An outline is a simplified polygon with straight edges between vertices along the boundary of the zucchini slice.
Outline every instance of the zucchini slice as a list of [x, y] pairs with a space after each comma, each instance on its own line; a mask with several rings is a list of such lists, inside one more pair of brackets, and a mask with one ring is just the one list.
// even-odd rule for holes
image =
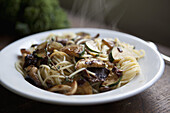
[[122, 78], [122, 75], [117, 81], [107, 86], [109, 87], [113, 87], [117, 85], [118, 85]]
[[128, 54], [127, 51], [123, 48], [120, 49], [122, 50], [120, 53], [119, 48], [120, 47], [113, 47], [113, 48], [110, 53], [109, 56], [109, 61], [112, 62], [116, 62], [120, 61], [123, 57], [127, 55], [128, 56], [129, 56], [129, 52]]
[[108, 86], [109, 87], [113, 87], [117, 85], [118, 85], [122, 78], [122, 76], [120, 76], [118, 80], [113, 83], [107, 85], [101, 86], [103, 87]]
[[97, 48], [96, 43], [92, 40], [88, 40], [90, 41], [86, 41], [85, 45], [89, 50], [93, 52], [100, 53], [101, 51]]
[[112, 62], [119, 62], [122, 58], [126, 57], [130, 56], [128, 57], [133, 57], [137, 58], [137, 55], [133, 52], [134, 51], [128, 48], [118, 47], [114, 47], [111, 51], [109, 55], [109, 61]]

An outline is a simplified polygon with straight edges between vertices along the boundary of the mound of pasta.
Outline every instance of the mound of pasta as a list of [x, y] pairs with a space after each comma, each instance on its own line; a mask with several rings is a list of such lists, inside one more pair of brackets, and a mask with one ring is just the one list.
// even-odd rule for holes
[[27, 81], [34, 85], [38, 87], [52, 92], [59, 93], [67, 95], [79, 95], [94, 94], [103, 92], [115, 89], [124, 85], [133, 79], [137, 75], [140, 73], [140, 66], [138, 62], [140, 58], [144, 57], [145, 53], [144, 50], [136, 50], [134, 46], [120, 41], [116, 38], [99, 38], [101, 34], [96, 34], [94, 37], [89, 34], [84, 32], [80, 32], [78, 33], [63, 33], [62, 35], [58, 35], [50, 34], [43, 43], [37, 44], [33, 44], [29, 49], [23, 48], [21, 50], [22, 55], [16, 64], [16, 68], [24, 77]]

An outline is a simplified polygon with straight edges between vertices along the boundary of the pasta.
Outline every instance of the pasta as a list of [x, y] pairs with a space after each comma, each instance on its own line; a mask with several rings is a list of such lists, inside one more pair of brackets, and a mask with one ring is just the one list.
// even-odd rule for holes
[[79, 95], [94, 94], [103, 92], [115, 89], [124, 85], [132, 80], [135, 76], [139, 74], [141, 70], [139, 65], [138, 60], [144, 57], [146, 51], [142, 50], [137, 50], [134, 46], [124, 42], [120, 42], [118, 38], [99, 38], [100, 33], [93, 37], [89, 34], [84, 32], [77, 33], [64, 33], [61, 35], [50, 34], [44, 42], [40, 44], [34, 44], [28, 49], [21, 49], [22, 58], [17, 61], [15, 65], [17, 70], [22, 74], [27, 81], [36, 86], [43, 89], [53, 92], [55, 92], [67, 95]]

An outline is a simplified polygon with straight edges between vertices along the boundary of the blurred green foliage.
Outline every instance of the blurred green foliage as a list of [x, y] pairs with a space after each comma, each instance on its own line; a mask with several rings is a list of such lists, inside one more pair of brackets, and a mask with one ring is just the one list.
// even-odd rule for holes
[[67, 19], [67, 15], [66, 14], [60, 6], [58, 0], [0, 0], [0, 22], [3, 27], [3, 28], [7, 30], [12, 29], [13, 31], [21, 36], [39, 32], [52, 29], [56, 29], [69, 27], [69, 23]]

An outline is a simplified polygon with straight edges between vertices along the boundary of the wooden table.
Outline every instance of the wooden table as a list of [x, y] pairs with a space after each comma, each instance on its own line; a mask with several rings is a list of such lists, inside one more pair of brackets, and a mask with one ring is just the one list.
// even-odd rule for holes
[[[89, 106], [71, 106], [55, 105], [43, 103], [28, 99], [22, 97], [15, 94], [0, 86], [0, 113], [9, 113], [13, 112], [18, 113], [40, 113], [70, 113], [86, 113], [90, 112], [97, 113], [166, 113], [170, 112], [170, 65], [166, 64], [164, 73], [163, 75], [154, 85], [143, 92], [137, 95], [124, 100], [119, 101], [105, 104]], [[0, 36], [0, 50], [4, 47], [10, 43], [15, 40], [10, 36]], [[170, 48], [157, 44], [160, 51], [161, 52], [165, 53], [170, 56]], [[72, 24], [73, 28], [78, 26], [74, 26], [76, 19], [71, 17]], [[86, 26], [89, 27], [95, 27], [97, 26], [94, 24], [89, 24], [92, 26]], [[101, 27], [102, 26], [98, 26], [96, 27]]]

